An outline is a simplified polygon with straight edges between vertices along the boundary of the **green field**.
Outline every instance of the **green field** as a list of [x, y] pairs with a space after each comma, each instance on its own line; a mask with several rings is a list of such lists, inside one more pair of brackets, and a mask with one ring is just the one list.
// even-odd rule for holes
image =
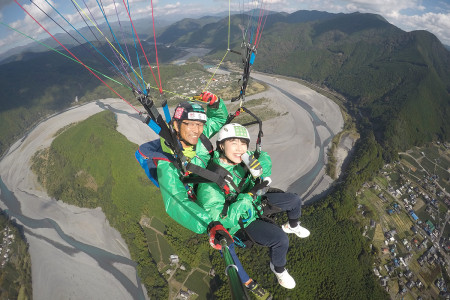
[[160, 250], [156, 232], [154, 230], [147, 228], [143, 228], [144, 232], [145, 232], [148, 246], [150, 252], [154, 260], [158, 263], [162, 261], [161, 252]]
[[410, 151], [408, 151], [409, 154], [419, 161], [422, 167], [425, 168], [427, 174], [434, 174], [439, 175], [438, 182], [441, 186], [447, 190], [450, 190], [450, 174], [448, 170], [450, 169], [450, 149], [446, 149], [443, 144], [430, 143], [422, 147], [415, 147]]
[[169, 263], [169, 261], [170, 255], [175, 254], [176, 254], [176, 251], [169, 245], [167, 241], [163, 236], [159, 235], [157, 235], [158, 240], [161, 251], [162, 258], [164, 263]]
[[162, 233], [164, 233], [166, 230], [166, 225], [162, 222], [156, 217], [153, 217], [151, 221], [151, 226], [155, 229]]
[[204, 271], [205, 272], [209, 272], [211, 268], [211, 265], [200, 264], [199, 267], [199, 269]]
[[198, 299], [206, 299], [204, 300], [210, 299], [209, 293], [210, 293], [209, 289], [209, 285], [210, 277], [206, 274], [202, 272], [198, 271], [194, 271], [189, 277], [186, 282], [185, 286], [195, 292], [199, 295]]

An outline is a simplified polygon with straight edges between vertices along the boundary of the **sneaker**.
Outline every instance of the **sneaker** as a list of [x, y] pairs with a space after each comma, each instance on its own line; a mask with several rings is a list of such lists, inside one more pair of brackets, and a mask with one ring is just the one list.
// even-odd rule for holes
[[270, 261], [270, 268], [272, 271], [276, 276], [280, 285], [285, 288], [289, 289], [293, 289], [294, 288], [296, 284], [294, 278], [290, 275], [286, 269], [281, 273], [276, 272], [274, 268], [274, 266]]
[[246, 286], [251, 292], [255, 295], [256, 299], [261, 300], [272, 300], [272, 295], [258, 284], [256, 281], [252, 281], [251, 283]]
[[289, 223], [288, 221], [286, 224], [282, 225], [282, 228], [285, 233], [295, 233], [298, 237], [303, 238], [305, 238], [309, 236], [310, 235], [310, 231], [307, 229], [301, 226], [300, 227], [300, 223], [295, 227], [292, 228]]

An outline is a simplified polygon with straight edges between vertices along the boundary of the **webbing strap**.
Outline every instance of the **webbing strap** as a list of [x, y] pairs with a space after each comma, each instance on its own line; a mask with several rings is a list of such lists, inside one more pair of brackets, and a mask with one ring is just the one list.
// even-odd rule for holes
[[202, 143], [205, 147], [210, 155], [211, 157], [213, 154], [214, 148], [210, 140], [202, 133], [199, 137]]
[[212, 182], [217, 184], [225, 193], [227, 196], [230, 192], [230, 186], [238, 190], [238, 187], [233, 183], [232, 176], [227, 170], [220, 166], [216, 167], [211, 166], [217, 164], [212, 163], [205, 169], [189, 162], [186, 167], [186, 170], [197, 176], [182, 177], [182, 181], [184, 184], [191, 183], [197, 183]]
[[184, 174], [186, 173], [186, 158], [183, 153], [178, 141], [176, 134], [172, 127], [167, 124], [161, 115], [156, 108], [153, 101], [146, 95], [140, 94], [137, 98], [138, 100], [143, 106], [152, 120], [160, 127], [160, 131], [158, 133], [165, 141], [166, 145], [175, 153], [175, 157], [178, 164], [177, 168]]
[[247, 179], [250, 174], [250, 173], [248, 170], [246, 173], [239, 184], [236, 190], [236, 194], [234, 195], [230, 195], [227, 197], [225, 199], [224, 205], [222, 209], [221, 216], [223, 217], [227, 216], [228, 209], [231, 204], [235, 202], [236, 202], [237, 195], [239, 194], [242, 189], [243, 186], [247, 180]]

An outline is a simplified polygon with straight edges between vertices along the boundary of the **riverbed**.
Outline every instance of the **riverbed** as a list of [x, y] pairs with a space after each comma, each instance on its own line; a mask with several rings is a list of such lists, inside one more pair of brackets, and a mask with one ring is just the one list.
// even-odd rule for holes
[[[117, 230], [111, 227], [100, 209], [88, 209], [75, 207], [49, 197], [38, 183], [35, 176], [30, 169], [32, 155], [38, 150], [49, 147], [57, 130], [69, 124], [81, 121], [92, 115], [107, 108], [116, 114], [118, 122], [117, 130], [132, 142], [139, 144], [157, 137], [140, 119], [135, 111], [120, 99], [104, 99], [74, 108], [53, 116], [40, 124], [24, 137], [14, 144], [0, 162], [0, 207], [5, 210], [23, 226], [29, 246], [32, 263], [33, 299], [147, 299], [146, 293], [137, 275], [135, 262], [131, 261], [128, 249]], [[287, 114], [264, 123], [263, 149], [271, 155], [273, 163], [272, 177], [274, 186], [309, 197], [321, 192], [326, 186], [323, 173], [326, 150], [332, 137], [343, 128], [343, 120], [338, 106], [327, 98], [295, 82], [262, 74], [252, 74], [253, 78], [269, 83], [270, 89], [257, 97], [269, 97], [276, 100], [276, 105]], [[250, 128], [250, 133], [255, 136], [257, 128]]]

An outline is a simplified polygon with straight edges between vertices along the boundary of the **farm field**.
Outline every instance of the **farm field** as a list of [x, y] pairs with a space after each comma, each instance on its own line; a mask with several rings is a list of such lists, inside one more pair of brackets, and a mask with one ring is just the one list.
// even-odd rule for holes
[[450, 218], [449, 208], [450, 198], [448, 193], [450, 164], [449, 151], [443, 144], [430, 144], [425, 147], [412, 149], [404, 153], [400, 153], [400, 160], [394, 164], [386, 165], [371, 182], [366, 182], [357, 194], [359, 218], [363, 224], [363, 234], [371, 243], [376, 255], [376, 264], [375, 268], [382, 284], [393, 299], [439, 299], [440, 290], [435, 282], [444, 278], [449, 278], [447, 268], [450, 256], [443, 249], [445, 243], [449, 243], [450, 229], [448, 222]]

